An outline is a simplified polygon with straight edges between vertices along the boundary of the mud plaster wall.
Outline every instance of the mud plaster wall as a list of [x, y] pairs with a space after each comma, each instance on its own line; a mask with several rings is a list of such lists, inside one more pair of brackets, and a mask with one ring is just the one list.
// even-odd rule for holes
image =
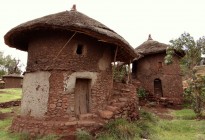
[[5, 88], [21, 88], [22, 86], [22, 82], [23, 78], [21, 77], [3, 77], [3, 81], [5, 82]]
[[[137, 70], [136, 74], [135, 72], [137, 78], [141, 83], [142, 85], [149, 93], [154, 94], [154, 79], [158, 79], [157, 78], [161, 79], [162, 85], [163, 94], [165, 97], [176, 98], [181, 98], [183, 90], [182, 89], [182, 78], [180, 74], [180, 70], [179, 61], [178, 57], [173, 57], [173, 64], [169, 65], [164, 64], [164, 60], [165, 54], [156, 54], [154, 55], [148, 55], [141, 59], [136, 62]], [[162, 66], [160, 69], [159, 66], [159, 62], [162, 62]]]
[[65, 74], [64, 77], [64, 91], [68, 93], [73, 93], [74, 91], [76, 80], [77, 78], [86, 79], [90, 79], [91, 81], [91, 87], [94, 85], [97, 79], [97, 73], [91, 72], [75, 72], [70, 75]]
[[[49, 82], [50, 86], [49, 90], [48, 109], [44, 117], [49, 120], [52, 119], [56, 120], [60, 119], [71, 120], [76, 119], [73, 111], [74, 105], [74, 92], [75, 82], [76, 78], [86, 78], [91, 79], [91, 83], [90, 108], [90, 113], [97, 112], [98, 109], [102, 109], [107, 103], [107, 98], [112, 88], [112, 71], [111, 62], [113, 59], [112, 50], [112, 46], [106, 43], [103, 43], [82, 34], [77, 33], [67, 46], [65, 46], [60, 54], [59, 52], [70, 37], [72, 35], [65, 33], [59, 32], [42, 33], [38, 36], [33, 37], [30, 39], [28, 51], [28, 59], [27, 72], [44, 71], [49, 70], [50, 74]], [[77, 54], [76, 52], [78, 44], [83, 45], [82, 54]]]
[[23, 92], [21, 106], [21, 115], [23, 116], [27, 116], [27, 115], [39, 118], [43, 117], [47, 111], [47, 106], [49, 94], [49, 81], [50, 73], [48, 72], [35, 72], [33, 73], [29, 73], [25, 74], [23, 82]]
[[[31, 37], [29, 44], [28, 50], [28, 54], [27, 71], [46, 70], [51, 70], [56, 69], [56, 70], [79, 71], [90, 71], [94, 72], [99, 71], [106, 71], [111, 68], [111, 60], [113, 60], [112, 54], [113, 52], [113, 47], [109, 44], [104, 43], [100, 42], [95, 39], [82, 34], [76, 34], [69, 43], [69, 44], [62, 49], [66, 42], [70, 39], [71, 35], [67, 33], [54, 32], [42, 33], [37, 36]], [[77, 54], [76, 52], [78, 45], [83, 45], [82, 54]], [[60, 50], [62, 52], [59, 54]]]

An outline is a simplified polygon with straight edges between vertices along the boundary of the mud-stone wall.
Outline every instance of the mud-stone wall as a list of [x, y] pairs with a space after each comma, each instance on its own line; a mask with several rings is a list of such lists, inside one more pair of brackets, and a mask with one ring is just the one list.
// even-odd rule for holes
[[[107, 105], [112, 89], [112, 68], [111, 63], [113, 59], [113, 46], [82, 34], [77, 33], [66, 46], [65, 44], [70, 38], [72, 34], [61, 32], [53, 32], [50, 31], [46, 32], [42, 32], [41, 34], [33, 33], [28, 44], [28, 59], [27, 66], [23, 88], [23, 94], [21, 115], [14, 119], [11, 129], [18, 132], [26, 131], [32, 134], [40, 134], [57, 133], [61, 134], [70, 133], [79, 128], [91, 127], [92, 129], [96, 126], [102, 126], [103, 119], [99, 120], [98, 110], [103, 110]], [[89, 111], [85, 114], [76, 115], [75, 110], [75, 96], [76, 80], [78, 79], [85, 79], [90, 81], [89, 94]]]
[[4, 77], [3, 75], [3, 80], [5, 83], [4, 88], [22, 88], [22, 83], [23, 77]]
[[57, 70], [74, 71], [72, 72], [79, 71], [86, 71], [95, 72], [106, 71], [110, 71], [111, 67], [111, 62], [113, 59], [112, 54], [114, 49], [112, 45], [106, 43], [100, 42], [95, 39], [82, 34], [76, 34], [66, 46], [64, 46], [71, 37], [71, 34], [58, 32], [45, 32], [47, 33], [42, 33], [37, 36], [33, 36], [30, 40], [28, 49], [28, 53], [27, 72], [31, 71], [44, 70], [53, 70], [53, 69]]
[[179, 58], [176, 56], [173, 57], [173, 64], [167, 65], [164, 62], [164, 60], [165, 54], [161, 53], [163, 54], [155, 54], [146, 56], [142, 58], [136, 62], [134, 62], [134, 65], [136, 65], [136, 73], [134, 73], [135, 77], [139, 80], [142, 86], [143, 87], [147, 90], [146, 91], [153, 95], [154, 95], [154, 80], [156, 79], [160, 79], [161, 81], [162, 87], [163, 97], [172, 98], [173, 98], [176, 104], [181, 103], [182, 99], [182, 95], [183, 91], [182, 86], [182, 78], [180, 73]]
[[[114, 87], [112, 91], [111, 90], [112, 94], [109, 99], [107, 103], [103, 108], [101, 105], [101, 109], [98, 109], [98, 111], [93, 113], [84, 114], [80, 115], [78, 119], [76, 118], [64, 118], [64, 116], [59, 116], [60, 119], [56, 120], [50, 119], [42, 120], [44, 119], [35, 119], [31, 117], [25, 117], [19, 116], [14, 119], [11, 127], [10, 130], [17, 132], [22, 132], [31, 134], [32, 136], [50, 134], [56, 134], [73, 135], [77, 129], [85, 129], [88, 131], [94, 131], [110, 121], [114, 119], [120, 118], [124, 118], [130, 120], [136, 120], [138, 117], [138, 99], [136, 95], [136, 88], [132, 84], [114, 83]], [[60, 95], [56, 98], [55, 102], [62, 103], [63, 109], [66, 105], [64, 104], [67, 99], [65, 98], [61, 98], [62, 95]], [[61, 106], [58, 106], [58, 109], [61, 110]], [[51, 112], [55, 112], [58, 110], [54, 110]], [[61, 102], [59, 101], [62, 100]]]

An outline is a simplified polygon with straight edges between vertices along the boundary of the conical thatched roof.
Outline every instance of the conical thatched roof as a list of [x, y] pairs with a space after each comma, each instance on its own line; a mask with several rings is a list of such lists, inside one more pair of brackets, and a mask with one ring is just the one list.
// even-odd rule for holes
[[154, 41], [151, 37], [151, 35], [149, 35], [149, 37], [147, 41], [146, 41], [135, 49], [137, 53], [139, 53], [143, 55], [146, 55], [159, 53], [166, 52], [166, 50], [168, 46], [167, 44], [161, 43], [157, 41]]
[[127, 61], [131, 60], [137, 56], [137, 55], [134, 50], [124, 38], [123, 38], [115, 32], [99, 22], [73, 9], [74, 10], [62, 12], [46, 16], [33, 20], [27, 22], [19, 25], [16, 27], [12, 29], [4, 36], [5, 42], [8, 46], [19, 49], [19, 50], [26, 51], [28, 50], [27, 43], [29, 39], [28, 37], [30, 36], [33, 31], [38, 30], [56, 30], [71, 31], [75, 31], [78, 33], [82, 33], [88, 35], [97, 39], [100, 41], [106, 42], [112, 44], [119, 47], [118, 51], [117, 60], [122, 61]]

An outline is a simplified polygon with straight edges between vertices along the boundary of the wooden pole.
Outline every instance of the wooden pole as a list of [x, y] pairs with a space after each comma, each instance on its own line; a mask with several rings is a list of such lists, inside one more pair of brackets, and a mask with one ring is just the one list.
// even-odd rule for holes
[[114, 81], [113, 83], [114, 78], [114, 74], [116, 65], [115, 64], [118, 51], [118, 46], [117, 46], [115, 51], [114, 60], [113, 72], [112, 79], [112, 88], [113, 86], [113, 85]]
[[130, 67], [131, 59], [128, 65], [128, 74], [129, 78], [129, 82], [130, 84], [132, 80], [131, 75], [131, 71]]
[[116, 57], [118, 52], [118, 45], [115, 51], [114, 62], [114, 69], [115, 67]]

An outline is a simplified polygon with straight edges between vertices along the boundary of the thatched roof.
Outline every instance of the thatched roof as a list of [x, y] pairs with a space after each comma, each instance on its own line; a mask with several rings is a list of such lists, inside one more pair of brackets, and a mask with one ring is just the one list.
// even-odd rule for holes
[[16, 73], [12, 74], [4, 75], [1, 77], [6, 78], [12, 78], [10, 77], [15, 78], [23, 78], [23, 76], [18, 74], [14, 74]]
[[95, 38], [100, 41], [105, 42], [119, 46], [117, 58], [116, 60], [121, 61], [127, 61], [131, 60], [137, 56], [137, 55], [134, 50], [124, 38], [123, 38], [115, 32], [99, 22], [79, 12], [74, 9], [71, 10], [49, 15], [33, 20], [27, 22], [19, 25], [8, 32], [7, 33], [4, 37], [5, 43], [9, 46], [23, 51], [27, 51], [28, 49], [27, 42], [28, 44], [29, 36], [33, 31], [40, 30], [61, 30], [65, 31], [72, 32], [76, 31], [78, 33], [82, 33], [90, 36]]
[[[150, 34], [147, 41], [146, 41], [136, 48], [135, 49], [136, 52], [139, 56], [134, 59], [135, 60], [137, 60], [147, 55], [162, 53], [166, 53], [166, 49], [170, 46], [169, 45], [162, 43], [159, 42], [152, 39], [151, 35]], [[184, 51], [180, 51], [174, 50], [176, 56], [181, 57], [182, 57], [186, 54], [185, 53]]]
[[135, 49], [136, 52], [141, 54], [142, 55], [146, 55], [160, 53], [166, 52], [166, 50], [168, 46], [167, 44], [161, 43], [157, 41], [154, 41], [151, 37], [151, 36], [150, 34], [148, 40], [143, 43]]

